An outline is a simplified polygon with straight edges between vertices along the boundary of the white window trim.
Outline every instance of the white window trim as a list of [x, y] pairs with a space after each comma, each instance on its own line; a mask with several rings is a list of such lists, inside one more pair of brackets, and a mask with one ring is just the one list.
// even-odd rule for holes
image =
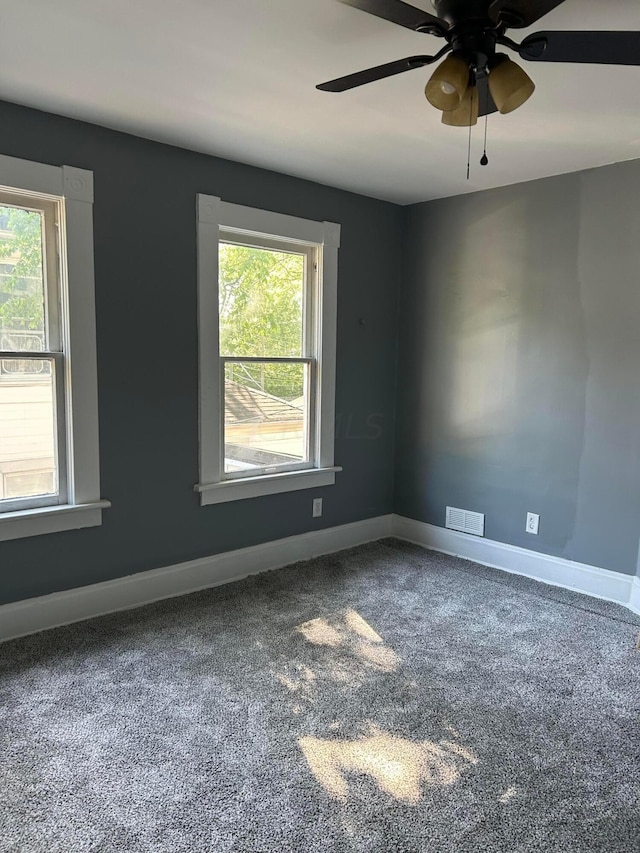
[[101, 525], [103, 509], [111, 505], [100, 497], [97, 371], [93, 239], [93, 172], [68, 166], [54, 166], [0, 155], [0, 187], [9, 191], [47, 195], [65, 201], [65, 214], [60, 241], [63, 265], [67, 272], [66, 290], [68, 327], [67, 331], [66, 386], [66, 412], [68, 467], [68, 502], [62, 505], [44, 506], [16, 512], [0, 512], [0, 541], [84, 527]]
[[[194, 487], [200, 494], [200, 505], [204, 505], [335, 484], [335, 474], [342, 469], [334, 465], [334, 445], [338, 251], [340, 243], [340, 225], [329, 222], [319, 222], [224, 202], [218, 197], [200, 194], [197, 199], [199, 379], [199, 483]], [[223, 467], [221, 393], [221, 372], [219, 367], [218, 270], [218, 248], [221, 229], [267, 236], [308, 245], [314, 244], [322, 247], [318, 304], [319, 335], [317, 344], [318, 366], [315, 467], [231, 480], [222, 480]]]

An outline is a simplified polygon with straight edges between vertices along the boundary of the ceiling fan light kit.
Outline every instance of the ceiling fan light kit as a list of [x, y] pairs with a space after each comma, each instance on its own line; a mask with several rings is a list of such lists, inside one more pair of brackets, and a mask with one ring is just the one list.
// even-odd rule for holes
[[425, 95], [433, 106], [444, 112], [443, 123], [450, 126], [468, 126], [477, 123], [476, 106], [480, 117], [498, 111], [503, 114], [511, 113], [528, 101], [535, 89], [534, 83], [524, 70], [505, 54], [495, 53], [498, 45], [506, 47], [524, 60], [563, 63], [587, 63], [640, 66], [640, 32], [616, 31], [606, 32], [545, 31], [529, 35], [519, 44], [507, 36], [507, 30], [527, 28], [561, 4], [565, 0], [432, 0], [436, 15], [431, 14], [400, 0], [339, 0], [344, 4], [417, 32], [444, 39], [446, 43], [434, 56], [413, 56], [332, 80], [316, 87], [322, 91], [343, 92], [362, 85], [436, 62], [446, 54], [450, 54], [436, 70], [426, 86]]
[[488, 81], [489, 88], [492, 98], [501, 114], [508, 114], [521, 106], [531, 97], [535, 90], [535, 84], [524, 70], [518, 64], [514, 62], [505, 54], [497, 54], [489, 70]]
[[[432, 106], [443, 112], [442, 123], [449, 126], [467, 127], [476, 124], [479, 116], [479, 97], [477, 88], [478, 74], [461, 55], [451, 54], [435, 71], [425, 87], [425, 96]], [[505, 54], [496, 54], [488, 64], [486, 70], [489, 92], [498, 111], [503, 114], [510, 113], [524, 104], [535, 91], [535, 85], [526, 72]]]
[[442, 123], [448, 126], [467, 127], [475, 126], [478, 122], [479, 110], [479, 99], [477, 85], [468, 86], [464, 96], [458, 107], [452, 110], [442, 111]]
[[470, 75], [468, 62], [461, 56], [452, 54], [437, 68], [426, 85], [425, 95], [429, 102], [437, 109], [444, 111], [454, 110], [460, 106], [469, 87]]

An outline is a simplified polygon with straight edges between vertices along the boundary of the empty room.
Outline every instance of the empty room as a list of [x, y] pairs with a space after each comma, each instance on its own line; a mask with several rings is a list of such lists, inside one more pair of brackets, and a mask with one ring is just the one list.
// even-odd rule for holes
[[0, 853], [638, 853], [640, 849], [640, 7], [636, 0], [152, 0], [81, 3], [76, 0], [25, 0], [2, 7], [0, 47]]

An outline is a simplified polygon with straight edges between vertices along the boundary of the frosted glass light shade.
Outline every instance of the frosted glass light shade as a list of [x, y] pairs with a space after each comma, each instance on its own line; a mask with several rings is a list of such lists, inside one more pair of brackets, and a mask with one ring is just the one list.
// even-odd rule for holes
[[425, 95], [431, 104], [438, 109], [445, 111], [454, 110], [459, 106], [469, 85], [469, 64], [460, 56], [452, 55], [447, 58], [435, 71], [425, 87]]
[[479, 106], [478, 90], [476, 86], [468, 87], [464, 97], [456, 109], [448, 111], [443, 111], [442, 118], [442, 123], [449, 126], [467, 127], [476, 125], [478, 120]]
[[535, 90], [535, 85], [531, 79], [521, 67], [504, 54], [498, 54], [494, 65], [490, 70], [488, 82], [491, 95], [501, 114], [507, 114], [522, 106], [531, 96]]

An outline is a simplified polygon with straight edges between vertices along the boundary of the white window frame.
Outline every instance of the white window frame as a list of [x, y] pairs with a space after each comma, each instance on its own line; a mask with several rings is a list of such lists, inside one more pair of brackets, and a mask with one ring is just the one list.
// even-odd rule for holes
[[[199, 483], [194, 487], [200, 495], [201, 506], [334, 484], [336, 472], [343, 470], [334, 464], [334, 447], [338, 252], [340, 241], [340, 225], [329, 222], [319, 222], [224, 202], [218, 197], [201, 194], [197, 197], [199, 379]], [[314, 421], [313, 444], [309, 465], [299, 470], [290, 470], [229, 479], [224, 474], [223, 422], [224, 416], [221, 359], [219, 348], [218, 271], [219, 244], [221, 237], [228, 237], [230, 232], [248, 238], [274, 239], [317, 250], [315, 373], [315, 396], [312, 415]]]
[[64, 351], [55, 363], [63, 372], [64, 430], [61, 460], [65, 460], [59, 479], [65, 481], [64, 502], [52, 504], [46, 497], [37, 505], [30, 499], [28, 508], [0, 511], [0, 541], [100, 525], [103, 509], [111, 505], [100, 497], [99, 450], [93, 237], [93, 172], [68, 166], [54, 166], [0, 155], [0, 187], [4, 192], [56, 202], [59, 210], [58, 235], [59, 271]]

